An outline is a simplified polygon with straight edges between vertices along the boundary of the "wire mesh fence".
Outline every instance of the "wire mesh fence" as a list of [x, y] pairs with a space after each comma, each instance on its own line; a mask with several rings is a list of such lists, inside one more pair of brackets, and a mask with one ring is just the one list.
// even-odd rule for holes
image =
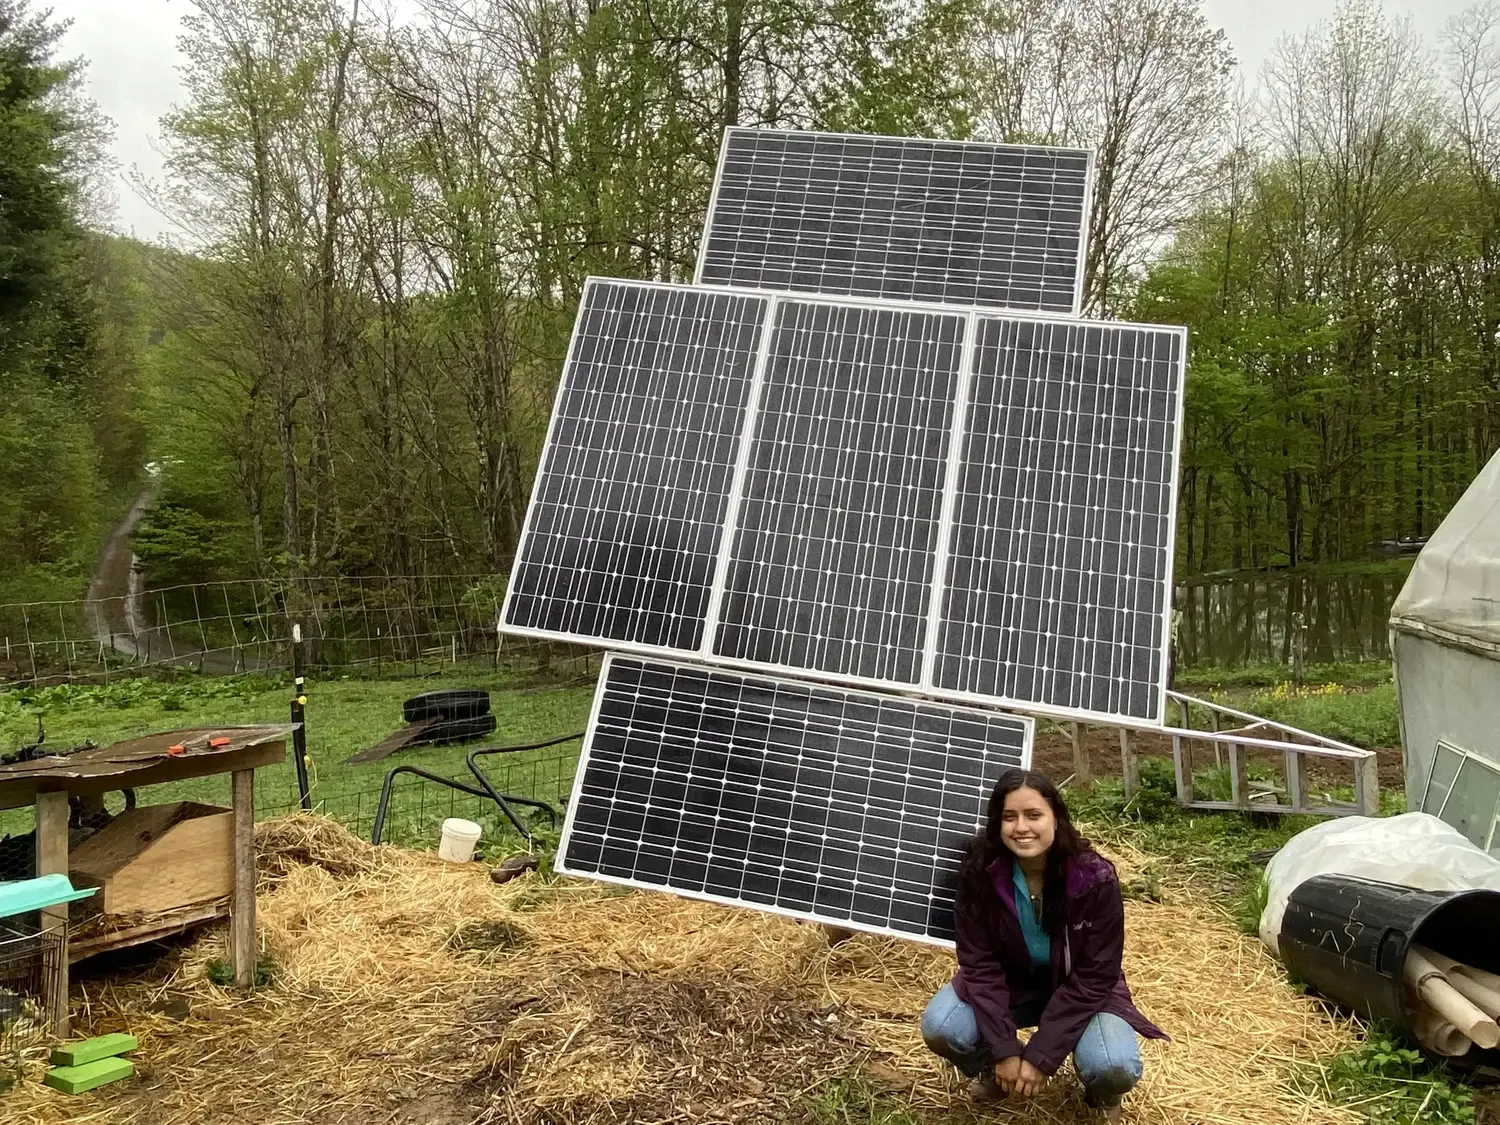
[[[397, 772], [390, 775], [380, 842], [413, 847], [436, 848], [443, 820], [457, 816], [481, 824], [483, 841], [496, 842], [519, 836], [493, 798], [472, 791], [479, 788], [474, 775], [466, 772], [444, 775], [448, 784], [412, 773]], [[576, 770], [581, 745], [575, 740], [556, 747], [486, 758], [480, 767], [493, 787], [504, 797], [524, 799], [528, 804], [511, 805], [512, 812], [534, 832], [545, 836], [560, 827]], [[312, 793], [313, 812], [339, 822], [359, 837], [371, 840], [381, 809], [382, 788], [327, 792], [315, 787]], [[293, 788], [257, 795], [256, 816], [259, 820], [292, 813], [300, 808], [299, 792]], [[535, 803], [549, 806], [551, 814], [535, 807]], [[393, 771], [401, 769], [400, 762], [393, 763]]]
[[[214, 676], [291, 669], [295, 658], [312, 668], [363, 667], [382, 677], [421, 676], [441, 664], [481, 660], [499, 665], [584, 675], [597, 666], [597, 654], [583, 647], [503, 636], [497, 626], [505, 579], [492, 574], [356, 577], [335, 576], [217, 582], [138, 590], [119, 596], [62, 602], [0, 604], [0, 686], [106, 681], [113, 675], [185, 668]], [[301, 634], [300, 653], [294, 654], [294, 634]]]

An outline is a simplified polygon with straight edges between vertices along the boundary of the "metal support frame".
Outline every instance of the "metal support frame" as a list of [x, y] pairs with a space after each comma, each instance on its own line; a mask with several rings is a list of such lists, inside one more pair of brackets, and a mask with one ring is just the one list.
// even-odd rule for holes
[[[1171, 735], [1179, 804], [1184, 808], [1326, 815], [1377, 815], [1379, 808], [1378, 758], [1374, 752], [1212, 702], [1170, 692], [1168, 697], [1177, 702], [1183, 725], [1163, 732]], [[1307, 758], [1334, 759], [1352, 766], [1354, 801], [1312, 805], [1308, 797]], [[1216, 764], [1222, 764], [1227, 753], [1231, 792], [1229, 801], [1198, 800], [1194, 792], [1192, 776], [1192, 744], [1207, 743], [1214, 747]], [[1288, 798], [1283, 802], [1260, 800], [1251, 792], [1248, 774], [1248, 750], [1275, 751], [1283, 756]], [[1207, 709], [1214, 729], [1200, 730], [1190, 726], [1192, 705]], [[1232, 718], [1239, 724], [1231, 729], [1223, 729], [1222, 718]], [[1126, 739], [1122, 730], [1122, 752], [1126, 750]]]

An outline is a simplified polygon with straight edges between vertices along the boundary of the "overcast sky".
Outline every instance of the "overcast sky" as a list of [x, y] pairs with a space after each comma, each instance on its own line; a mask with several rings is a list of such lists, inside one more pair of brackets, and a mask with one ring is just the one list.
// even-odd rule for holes
[[[73, 20], [62, 47], [67, 55], [87, 58], [89, 94], [115, 125], [113, 152], [122, 173], [115, 187], [117, 226], [147, 240], [160, 237], [168, 228], [166, 222], [141, 200], [122, 177], [134, 167], [152, 178], [161, 172], [157, 151], [158, 119], [181, 97], [175, 69], [179, 60], [176, 45], [180, 17], [188, 7], [188, 0], [49, 0], [57, 18]], [[1252, 78], [1276, 41], [1283, 34], [1300, 32], [1332, 15], [1337, 0], [1205, 0], [1209, 19], [1226, 30], [1243, 68]], [[1386, 11], [1394, 15], [1409, 14], [1416, 28], [1432, 42], [1449, 17], [1470, 5], [1472, 0], [1386, 0]], [[403, 0], [398, 8], [416, 8], [416, 0]], [[36, 8], [48, 6], [48, 0], [33, 0]]]

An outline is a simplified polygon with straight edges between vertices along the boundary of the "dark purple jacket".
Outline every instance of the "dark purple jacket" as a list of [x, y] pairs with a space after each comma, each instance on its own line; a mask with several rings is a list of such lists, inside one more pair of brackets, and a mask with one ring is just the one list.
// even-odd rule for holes
[[[981, 1034], [995, 1061], [1017, 1055], [1051, 1076], [1073, 1050], [1093, 1016], [1106, 1011], [1123, 1019], [1139, 1034], [1148, 1038], [1167, 1038], [1135, 1008], [1123, 974], [1124, 910], [1118, 879], [1111, 863], [1090, 850], [1070, 861], [1065, 877], [1066, 901], [1063, 933], [1052, 938], [1050, 973], [1032, 965], [1015, 905], [1013, 858], [1007, 851], [988, 870], [999, 902], [973, 904], [961, 901], [956, 912], [958, 971], [952, 983], [959, 998], [974, 1009]], [[1029, 1006], [1042, 1010], [1038, 1028], [1022, 1050], [1011, 1010]]]

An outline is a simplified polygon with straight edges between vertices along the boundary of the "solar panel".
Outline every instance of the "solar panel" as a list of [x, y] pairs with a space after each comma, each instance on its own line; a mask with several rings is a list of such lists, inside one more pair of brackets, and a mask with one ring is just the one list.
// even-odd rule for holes
[[933, 568], [966, 317], [887, 307], [843, 306], [788, 300], [778, 303], [722, 607], [713, 653], [754, 663], [856, 676], [869, 680], [915, 684], [921, 672]]
[[754, 294], [640, 282], [594, 281], [587, 291], [501, 623], [511, 631], [774, 672], [804, 672], [857, 686], [890, 687], [1088, 719], [1163, 721], [1174, 502], [1185, 341], [1183, 330], [803, 295]]
[[725, 134], [695, 278], [708, 284], [1077, 314], [1080, 307], [1087, 209], [1091, 188], [1093, 154], [1086, 150], [729, 127]]
[[977, 708], [928, 702], [666, 661], [609, 655], [605, 660], [558, 854], [558, 871], [942, 944], [953, 938], [951, 877], [964, 844], [982, 825], [989, 793], [1005, 768], [1030, 764], [1033, 723], [1026, 719]]
[[954, 508], [942, 616], [932, 681], [934, 688], [1019, 705], [1101, 717], [1127, 716], [1155, 723], [1163, 722], [1176, 474], [1185, 342], [1182, 329], [1103, 324], [980, 319]]
[[582, 300], [501, 619], [512, 628], [693, 651], [701, 645], [748, 395], [768, 299], [716, 291], [591, 281]]

